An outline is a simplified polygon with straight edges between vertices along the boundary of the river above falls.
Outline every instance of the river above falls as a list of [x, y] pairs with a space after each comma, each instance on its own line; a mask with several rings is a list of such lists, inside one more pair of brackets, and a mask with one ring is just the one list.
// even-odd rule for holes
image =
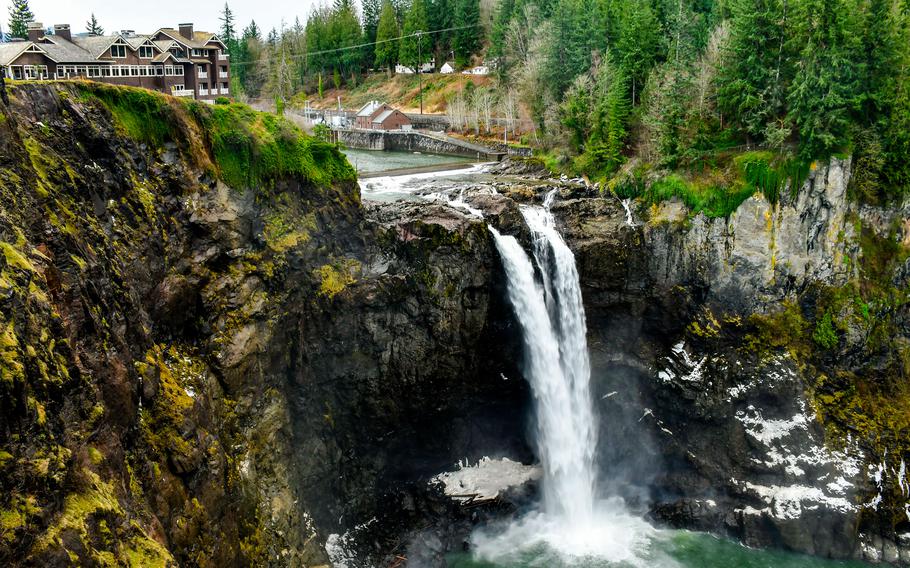
[[345, 149], [341, 150], [360, 175], [367, 174], [374, 174], [394, 170], [450, 165], [454, 168], [462, 164], [469, 164], [476, 161], [471, 158], [423, 153], [401, 152], [355, 149]]

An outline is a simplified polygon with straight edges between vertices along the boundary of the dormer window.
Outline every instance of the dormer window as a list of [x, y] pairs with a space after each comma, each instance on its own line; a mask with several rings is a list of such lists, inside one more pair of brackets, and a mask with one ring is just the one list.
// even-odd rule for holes
[[198, 49], [194, 48], [191, 53], [193, 58], [194, 57], [207, 57], [208, 55], [207, 50], [203, 49]]
[[139, 57], [143, 59], [150, 59], [154, 57], [154, 48], [150, 46], [140, 46], [139, 50]]
[[112, 45], [110, 49], [112, 58], [122, 58], [120, 59], [126, 58], [126, 46], [121, 44], [115, 44], [117, 45]]

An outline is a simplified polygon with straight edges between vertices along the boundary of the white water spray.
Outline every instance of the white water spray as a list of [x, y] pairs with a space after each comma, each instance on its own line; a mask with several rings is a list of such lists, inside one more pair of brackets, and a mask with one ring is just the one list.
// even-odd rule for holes
[[482, 531], [472, 536], [476, 554], [489, 560], [500, 561], [531, 552], [538, 555], [542, 546], [561, 559], [573, 557], [595, 557], [610, 563], [618, 562], [639, 565], [644, 557], [650, 537], [655, 531], [642, 520], [629, 514], [619, 499], [598, 502], [595, 495], [596, 477], [594, 458], [596, 442], [596, 426], [590, 390], [590, 366], [586, 338], [586, 324], [579, 281], [574, 256], [556, 229], [550, 207], [555, 196], [555, 190], [548, 195], [543, 207], [523, 207], [522, 212], [533, 237], [533, 256], [541, 277], [538, 283], [531, 259], [514, 237], [501, 235], [495, 228], [490, 228], [506, 272], [509, 299], [522, 329], [525, 346], [525, 373], [535, 396], [538, 453], [544, 470], [542, 484], [543, 500], [541, 510], [527, 515], [502, 532], [492, 535]]

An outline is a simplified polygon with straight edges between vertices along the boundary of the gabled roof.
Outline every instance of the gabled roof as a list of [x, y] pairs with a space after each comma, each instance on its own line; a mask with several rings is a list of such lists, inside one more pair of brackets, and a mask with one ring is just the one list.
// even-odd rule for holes
[[356, 117], [369, 117], [374, 113], [376, 109], [382, 106], [378, 101], [370, 101], [361, 107], [361, 109], [357, 112]]
[[383, 123], [386, 119], [398, 111], [394, 109], [389, 108], [374, 118], [373, 117], [372, 123], [379, 123], [379, 124]]
[[179, 43], [185, 47], [190, 48], [203, 49], [207, 47], [209, 43], [214, 42], [218, 43], [222, 48], [226, 47], [217, 35], [210, 32], [197, 31], [193, 33], [193, 38], [191, 39], [185, 37], [177, 30], [170, 28], [161, 28], [152, 35], [160, 40], [159, 35], [163, 35], [172, 40]]
[[25, 50], [34, 45], [32, 42], [12, 42], [8, 43], [0, 43], [0, 65], [8, 65], [21, 55]]
[[169, 51], [165, 51], [165, 52], [157, 54], [152, 60], [153, 63], [161, 63], [166, 62], [169, 58], [175, 61], [179, 61], [173, 53]]
[[111, 46], [119, 40], [128, 45], [131, 45], [119, 34], [109, 36], [73, 36], [73, 43], [87, 51], [96, 59], [100, 58]]
[[145, 35], [137, 35], [123, 38], [130, 46], [135, 52], [139, 47], [147, 44], [158, 49], [157, 45], [153, 44], [155, 43], [151, 41], [151, 36]]
[[[92, 54], [73, 43], [59, 37], [53, 37], [51, 42], [41, 46], [56, 63], [99, 63]], [[109, 61], [99, 61], [106, 64]]]

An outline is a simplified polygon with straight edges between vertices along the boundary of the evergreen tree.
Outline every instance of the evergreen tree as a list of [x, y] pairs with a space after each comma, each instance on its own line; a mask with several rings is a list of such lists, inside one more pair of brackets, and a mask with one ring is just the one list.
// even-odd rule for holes
[[377, 28], [376, 37], [376, 41], [380, 42], [375, 47], [375, 58], [374, 62], [377, 67], [387, 67], [390, 78], [399, 54], [399, 41], [394, 38], [399, 37], [399, 30], [396, 16], [394, 8], [390, 0], [383, 0], [381, 12]]
[[455, 8], [454, 27], [459, 28], [454, 31], [453, 46], [455, 53], [455, 58], [457, 66], [464, 66], [470, 63], [471, 56], [479, 50], [481, 29], [479, 23], [479, 0], [456, 0]]
[[220, 37], [228, 48], [228, 52], [233, 56], [232, 48], [236, 41], [236, 34], [234, 26], [234, 16], [227, 3], [225, 3], [220, 19], [221, 23], [221, 28]]
[[824, 157], [848, 143], [848, 132], [851, 125], [851, 112], [859, 105], [861, 97], [861, 79], [865, 65], [862, 61], [856, 15], [860, 8], [850, 0], [803, 0], [797, 19], [802, 25], [792, 41], [803, 46], [797, 72], [789, 92], [789, 115], [799, 131], [801, 156], [806, 160]]
[[729, 49], [718, 79], [718, 101], [721, 111], [725, 113], [733, 123], [750, 136], [760, 139], [768, 124], [785, 113], [788, 52], [787, 37], [790, 31], [787, 26], [788, 16], [781, 0], [735, 0], [731, 6], [732, 12]]
[[514, 14], [516, 4], [515, 0], [501, 0], [498, 4], [492, 28], [490, 40], [490, 54], [494, 57], [504, 57], [506, 50], [505, 42], [509, 26]]
[[243, 35], [244, 39], [253, 39], [257, 41], [261, 41], [261, 33], [254, 19], [244, 30]]
[[399, 61], [409, 67], [414, 67], [415, 72], [419, 72], [419, 68], [423, 61], [418, 61], [421, 57], [425, 59], [429, 57], [430, 53], [429, 37], [425, 33], [414, 35], [418, 32], [427, 32], [427, 17], [424, 0], [413, 0], [405, 19], [403, 30], [403, 37], [400, 42], [399, 55]]
[[[357, 12], [352, 0], [335, 0], [334, 6], [329, 17], [329, 24], [328, 28], [330, 49], [335, 49], [355, 46], [362, 43], [362, 32]], [[330, 59], [333, 68], [342, 75], [354, 74], [362, 60], [362, 53], [357, 49], [349, 49], [332, 53]]]
[[557, 0], [550, 18], [553, 34], [548, 49], [546, 71], [547, 85], [555, 98], [559, 99], [572, 82], [574, 78], [590, 69], [592, 64], [592, 52], [605, 47], [606, 34], [593, 33], [591, 29], [591, 16], [594, 4], [589, 0]]
[[628, 82], [621, 66], [615, 64], [608, 51], [595, 72], [595, 99], [591, 135], [586, 150], [593, 170], [608, 173], [616, 171], [622, 163], [623, 159], [622, 153], [627, 132], [626, 127], [631, 107], [628, 96]]
[[99, 36], [104, 35], [104, 29], [100, 25], [94, 13], [92, 13], [90, 19], [86, 24], [86, 31], [91, 35], [95, 36]]
[[[377, 31], [381, 14], [382, 6], [381, 0], [362, 0], [362, 22], [364, 43], [371, 43], [376, 41], [377, 35]], [[367, 65], [371, 65], [375, 58], [375, 46], [369, 46], [364, 50], [363, 57]]]
[[21, 38], [26, 39], [28, 36], [28, 24], [33, 21], [35, 18], [29, 7], [28, 0], [13, 0], [9, 10], [9, 32], [11, 37], [16, 38]]
[[659, 25], [653, 12], [648, 4], [635, 0], [623, 3], [624, 10], [621, 17], [616, 18], [619, 22], [617, 34], [616, 48], [618, 63], [622, 68], [624, 77], [628, 78], [632, 93], [632, 103], [636, 101], [647, 77], [659, 54], [661, 41], [659, 33]]
[[[428, 21], [428, 26], [431, 31], [447, 30], [453, 26], [453, 5], [456, 0], [429, 0]], [[441, 31], [431, 37], [432, 48], [436, 61], [437, 68], [441, 67], [444, 61], [448, 59], [452, 47], [453, 39], [453, 31]]]

